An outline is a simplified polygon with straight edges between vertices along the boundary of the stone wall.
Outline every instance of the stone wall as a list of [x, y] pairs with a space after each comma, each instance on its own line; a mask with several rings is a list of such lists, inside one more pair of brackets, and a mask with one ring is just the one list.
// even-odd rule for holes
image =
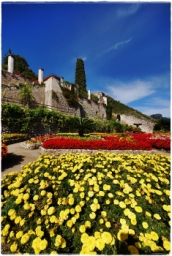
[[[45, 81], [45, 86], [34, 86], [32, 89], [32, 94], [34, 98], [37, 105], [45, 106], [49, 109], [57, 110], [65, 114], [69, 114], [82, 117], [106, 119], [106, 108], [101, 104], [97, 104], [92, 101], [88, 101], [85, 99], [79, 99], [79, 103], [77, 107], [71, 107], [68, 103], [62, 92], [58, 82], [55, 78], [51, 77], [49, 81]], [[10, 73], [4, 70], [2, 72], [2, 84], [5, 84], [2, 87], [2, 102], [15, 103], [21, 105], [20, 97], [19, 93], [19, 89], [16, 88], [16, 86], [12, 86], [12, 84], [16, 85], [20, 83], [32, 83], [29, 79], [21, 76]], [[58, 97], [53, 97], [54, 92]]]
[[128, 116], [124, 114], [120, 115], [121, 119], [121, 123], [126, 123], [126, 124], [134, 126], [134, 123], [138, 123], [143, 124], [138, 127], [144, 132], [151, 133], [153, 132], [153, 128], [155, 124], [155, 122], [153, 120], [151, 121], [152, 120], [148, 121], [147, 119], [141, 118], [140, 119], [135, 117], [136, 116]]

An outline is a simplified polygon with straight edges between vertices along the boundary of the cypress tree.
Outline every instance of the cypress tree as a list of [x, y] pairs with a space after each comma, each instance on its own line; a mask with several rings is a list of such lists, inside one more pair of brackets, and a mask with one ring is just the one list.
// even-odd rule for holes
[[87, 91], [86, 90], [86, 78], [84, 66], [84, 61], [82, 59], [78, 58], [77, 59], [76, 64], [75, 79], [75, 84], [76, 84], [80, 87], [78, 88], [79, 90], [79, 96], [83, 96]]

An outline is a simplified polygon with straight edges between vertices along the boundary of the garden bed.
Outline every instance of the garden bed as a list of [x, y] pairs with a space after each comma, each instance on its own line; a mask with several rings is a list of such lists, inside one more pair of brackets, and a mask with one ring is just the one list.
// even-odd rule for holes
[[63, 154], [59, 157], [52, 155], [43, 154], [37, 160], [22, 167], [21, 173], [14, 172], [4, 175], [2, 182], [2, 222], [1, 226], [2, 230], [2, 254], [22, 254], [26, 253], [33, 254], [99, 254], [108, 255], [123, 254], [170, 254], [170, 248], [170, 157], [159, 155], [144, 154], [140, 155], [107, 153], [99, 152], [94, 154], [73, 153]]

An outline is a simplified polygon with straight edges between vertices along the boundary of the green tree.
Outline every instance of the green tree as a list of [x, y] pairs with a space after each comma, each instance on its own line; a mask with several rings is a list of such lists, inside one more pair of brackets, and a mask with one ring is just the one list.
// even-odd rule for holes
[[79, 96], [82, 96], [86, 91], [87, 93], [86, 88], [86, 78], [84, 66], [84, 61], [82, 59], [78, 58], [77, 59], [76, 64], [75, 79], [75, 85], [76, 83], [79, 87]]
[[93, 120], [84, 118], [74, 117], [73, 122], [72, 120], [73, 126], [74, 128], [78, 130], [78, 133], [80, 137], [84, 137], [84, 133], [91, 131], [95, 130], [94, 129], [94, 124]]
[[21, 98], [21, 102], [22, 102], [24, 106], [30, 107], [33, 102], [35, 101], [33, 96], [32, 93], [32, 89], [30, 85], [28, 84], [23, 84], [21, 90], [19, 94]]
[[152, 130], [156, 131], [169, 132], [170, 130], [170, 118], [161, 118], [161, 120], [160, 118], [154, 126], [154, 129]]
[[38, 77], [29, 67], [29, 65], [24, 57], [20, 56], [21, 55], [12, 54], [12, 52], [9, 48], [7, 55], [6, 53], [2, 60], [2, 69], [7, 70], [8, 68], [8, 55], [11, 54], [13, 56], [14, 60], [14, 72], [18, 72], [23, 75], [30, 77], [35, 78], [37, 79]]

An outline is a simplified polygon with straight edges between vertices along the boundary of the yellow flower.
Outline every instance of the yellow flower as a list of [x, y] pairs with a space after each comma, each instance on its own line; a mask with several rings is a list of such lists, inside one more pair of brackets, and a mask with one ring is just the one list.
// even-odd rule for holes
[[57, 223], [57, 217], [54, 215], [53, 214], [50, 218], [50, 222], [53, 223]]
[[16, 243], [14, 242], [10, 247], [11, 252], [14, 252], [12, 253], [16, 252], [17, 248], [18, 247]]
[[42, 209], [41, 211], [41, 215], [46, 215], [46, 210]]
[[89, 215], [91, 219], [95, 219], [96, 218], [96, 214], [93, 212], [92, 211]]
[[47, 215], [52, 215], [55, 211], [55, 206], [54, 208], [53, 206], [49, 208], [47, 213], [49, 214]]
[[18, 197], [15, 201], [16, 204], [21, 204], [22, 200], [22, 197]]
[[73, 225], [73, 221], [72, 220], [68, 220], [67, 223], [67, 225], [70, 229]]
[[141, 243], [137, 242], [134, 243], [135, 247], [138, 247], [136, 248], [141, 249]]
[[103, 218], [102, 220], [101, 218], [99, 221], [100, 224], [103, 224], [104, 222]]
[[107, 217], [107, 215], [106, 211], [101, 211], [101, 216], [103, 217]]
[[38, 194], [37, 196], [36, 194], [33, 198], [34, 201], [37, 201], [39, 198]]
[[28, 200], [30, 196], [29, 193], [27, 193], [23, 195], [23, 200]]
[[81, 236], [81, 242], [84, 243], [87, 239], [89, 236], [87, 233], [83, 233]]
[[58, 254], [57, 251], [51, 251], [50, 255], [51, 254]]
[[110, 244], [112, 242], [112, 238], [113, 238], [111, 234], [108, 232], [103, 232], [101, 235], [101, 239], [105, 242], [103, 243]]
[[146, 210], [145, 214], [150, 217], [153, 215], [147, 211]]
[[147, 229], [148, 227], [148, 226], [147, 222], [142, 222], [142, 224], [143, 228]]
[[46, 191], [44, 190], [41, 191], [41, 196], [45, 196], [46, 195]]
[[127, 230], [122, 230], [124, 229], [120, 230], [119, 231], [117, 234], [118, 241], [119, 240], [123, 242], [128, 239], [128, 232], [125, 231]]
[[41, 238], [44, 234], [44, 231], [41, 230], [41, 226], [37, 226], [36, 230], [35, 228], [36, 234], [37, 236]]
[[127, 208], [124, 210], [124, 215], [127, 216], [132, 212]]
[[135, 206], [135, 208], [134, 208], [136, 212], [141, 213], [142, 212], [142, 208], [139, 206]]
[[157, 233], [153, 231], [151, 231], [150, 236], [151, 234], [151, 239], [155, 241], [158, 241], [159, 237]]
[[162, 219], [160, 218], [162, 217], [158, 214], [154, 214], [153, 217], [158, 220]]
[[30, 205], [27, 203], [26, 202], [23, 206], [23, 207], [25, 210], [29, 210], [30, 209]]
[[36, 222], [38, 225], [41, 224], [42, 220], [41, 222], [41, 218], [40, 218], [39, 219], [38, 218]]
[[105, 194], [105, 192], [103, 191], [99, 191], [99, 195], [103, 197]]
[[88, 247], [89, 251], [93, 251], [95, 247], [96, 241], [95, 237], [92, 236], [88, 236], [88, 237], [84, 243], [84, 245], [86, 245]]
[[133, 245], [129, 245], [128, 248], [128, 249], [131, 255], [132, 254], [139, 254], [139, 253], [138, 249], [134, 246]]
[[30, 237], [27, 233], [23, 235], [21, 239], [21, 244], [23, 244], [27, 243]]
[[102, 238], [98, 238], [97, 240], [96, 238], [96, 246], [98, 249], [98, 250], [102, 251], [104, 249], [105, 245], [104, 240], [103, 242]]
[[94, 204], [94, 203], [90, 205], [90, 207], [93, 212], [97, 211], [97, 204]]
[[73, 197], [69, 198], [69, 199], [68, 203], [69, 201], [69, 205], [73, 205], [74, 203], [74, 198]]
[[93, 191], [89, 191], [88, 194], [89, 197], [93, 197], [94, 196], [94, 192]]
[[19, 222], [20, 222], [22, 218], [19, 216], [16, 217], [14, 222], [16, 223], [14, 224], [19, 224]]
[[55, 241], [54, 245], [57, 247], [59, 247], [61, 245], [62, 239], [61, 235], [57, 235], [55, 239]]
[[168, 212], [170, 212], [170, 207], [171, 209], [170, 205], [163, 205], [163, 209]]
[[10, 209], [8, 212], [8, 214], [9, 216], [16, 215], [16, 211], [14, 209]]
[[110, 200], [108, 199], [104, 202], [106, 202], [106, 204], [110, 204]]
[[105, 225], [108, 229], [109, 228], [111, 227], [111, 223], [108, 221], [106, 221]]
[[124, 202], [120, 201], [119, 204], [120, 207], [122, 208], [126, 208], [126, 204]]
[[122, 225], [126, 224], [126, 220], [121, 218], [120, 221], [121, 225]]
[[106, 191], [110, 190], [111, 188], [111, 186], [106, 184], [103, 185], [103, 190]]
[[79, 231], [82, 233], [85, 233], [86, 230], [84, 225], [82, 225], [79, 227]]
[[166, 240], [163, 241], [163, 247], [166, 249], [164, 250], [170, 251], [170, 241]]
[[16, 237], [18, 240], [21, 236], [22, 238], [23, 232], [24, 231], [20, 231], [16, 233]]
[[86, 228], [91, 228], [91, 222], [90, 221], [86, 221], [84, 225], [85, 225]]
[[85, 195], [85, 193], [83, 192], [80, 193], [80, 198], [83, 199]]
[[136, 225], [137, 223], [137, 222], [136, 218], [131, 218], [131, 223], [132, 225]]
[[65, 248], [66, 246], [66, 240], [63, 238], [62, 237], [61, 248]]
[[97, 239], [101, 237], [101, 233], [97, 231], [94, 232], [94, 237]]
[[14, 237], [14, 231], [11, 231], [9, 235], [10, 238]]
[[77, 205], [75, 208], [75, 209], [77, 213], [81, 212], [82, 209], [80, 205]]

